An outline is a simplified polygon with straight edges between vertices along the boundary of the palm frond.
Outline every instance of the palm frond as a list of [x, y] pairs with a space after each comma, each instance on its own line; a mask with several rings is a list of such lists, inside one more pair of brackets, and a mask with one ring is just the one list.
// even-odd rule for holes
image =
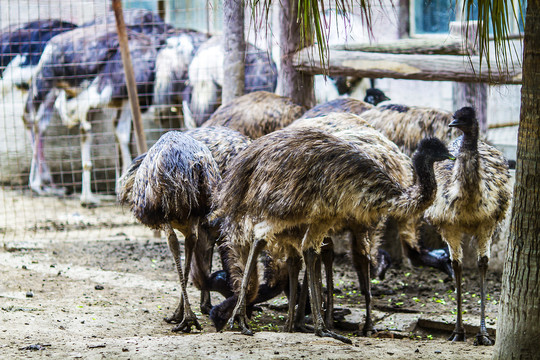
[[[520, 55], [517, 49], [510, 41], [511, 27], [512, 20], [518, 22], [520, 18], [523, 19], [523, 13], [521, 4], [518, 0], [519, 5], [517, 9], [513, 1], [499, 0], [464, 0], [462, 11], [464, 15], [464, 19], [471, 19], [474, 8], [477, 8], [478, 20], [478, 26], [475, 40], [477, 45], [481, 64], [484, 57], [487, 61], [488, 71], [491, 70], [491, 50], [495, 53], [495, 63], [499, 72], [508, 71], [508, 67], [514, 59], [519, 62]], [[490, 48], [490, 37], [493, 41], [493, 49]]]

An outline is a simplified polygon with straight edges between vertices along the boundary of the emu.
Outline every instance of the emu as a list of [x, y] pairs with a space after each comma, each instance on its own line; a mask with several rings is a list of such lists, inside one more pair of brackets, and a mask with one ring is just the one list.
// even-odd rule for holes
[[[186, 285], [193, 253], [200, 242], [208, 243], [208, 226], [205, 225], [207, 216], [210, 210], [211, 197], [220, 179], [219, 169], [210, 151], [205, 145], [188, 135], [175, 131], [164, 133], [145, 155], [137, 158], [120, 181], [121, 185], [118, 197], [121, 204], [129, 207], [138, 221], [150, 228], [164, 230], [174, 259], [182, 290], [180, 302], [174, 314], [166, 319], [167, 322], [178, 322], [173, 331], [190, 332], [193, 326], [200, 330], [202, 328], [191, 308], [187, 294]], [[182, 270], [179, 244], [174, 228], [185, 234], [185, 266]]]
[[453, 341], [465, 341], [465, 332], [462, 320], [462, 289], [461, 285], [463, 252], [462, 241], [465, 234], [471, 235], [477, 240], [477, 253], [480, 276], [481, 309], [480, 322], [480, 331], [476, 336], [475, 345], [492, 345], [494, 341], [489, 338], [485, 325], [485, 280], [490, 254], [490, 249], [493, 233], [497, 226], [504, 218], [511, 200], [510, 176], [507, 163], [501, 152], [479, 140], [479, 128], [475, 110], [468, 106], [456, 111], [449, 126], [460, 130], [463, 134], [450, 145], [450, 150], [457, 159], [455, 163], [445, 162], [438, 164], [435, 169], [438, 185], [437, 195], [433, 204], [425, 212], [426, 219], [436, 227], [449, 247], [456, 284], [457, 317], [455, 329], [449, 339]]
[[[229, 321], [231, 326], [238, 320], [244, 334], [250, 334], [246, 316], [246, 303], [256, 296], [257, 286], [252, 286], [255, 258], [265, 245], [273, 258], [296, 259], [301, 253], [304, 258], [309, 286], [312, 313], [316, 335], [332, 337], [346, 342], [350, 340], [327, 329], [322, 318], [320, 296], [321, 292], [316, 260], [324, 238], [331, 228], [341, 228], [352, 221], [360, 226], [369, 227], [386, 213], [401, 218], [422, 212], [432, 203], [436, 189], [433, 168], [434, 162], [452, 158], [443, 143], [434, 138], [423, 140], [413, 161], [417, 176], [417, 182], [409, 188], [404, 188], [390, 176], [365, 152], [358, 147], [323, 131], [311, 129], [284, 129], [257, 139], [236, 157], [224, 179], [216, 200], [217, 208], [215, 215], [224, 217], [223, 231], [228, 234], [230, 245], [239, 250], [236, 255], [238, 268], [245, 267], [242, 277], [241, 272], [233, 272], [235, 288], [238, 298], [238, 302]], [[292, 236], [282, 236], [290, 230]], [[292, 279], [298, 275], [290, 274]]]
[[256, 139], [262, 136], [283, 128], [291, 123], [302, 115], [306, 109], [302, 106], [296, 104], [289, 98], [281, 96], [265, 91], [257, 91], [239, 97], [235, 99], [228, 104], [220, 106], [202, 126], [225, 126], [238, 131], [252, 139]]

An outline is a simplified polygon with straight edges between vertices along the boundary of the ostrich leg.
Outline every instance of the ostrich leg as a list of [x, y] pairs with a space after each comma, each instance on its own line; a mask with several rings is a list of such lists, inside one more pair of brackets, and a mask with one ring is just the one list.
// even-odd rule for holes
[[85, 123], [81, 123], [80, 129], [81, 139], [81, 154], [83, 171], [82, 180], [82, 188], [81, 192], [80, 201], [81, 205], [86, 206], [95, 206], [99, 205], [100, 201], [92, 192], [91, 187], [91, 174], [92, 168], [91, 151], [92, 137], [91, 127], [88, 122], [83, 122]]
[[[118, 112], [117, 120], [115, 130], [115, 137], [117, 142], [119, 146], [121, 158], [122, 166], [121, 175], [125, 174], [131, 163], [131, 153], [129, 149], [129, 144], [131, 133], [131, 111], [129, 106], [129, 102], [124, 101], [122, 107]], [[116, 184], [116, 188], [117, 192], [119, 187], [118, 180], [117, 180]], [[121, 177], [118, 175], [118, 179]]]

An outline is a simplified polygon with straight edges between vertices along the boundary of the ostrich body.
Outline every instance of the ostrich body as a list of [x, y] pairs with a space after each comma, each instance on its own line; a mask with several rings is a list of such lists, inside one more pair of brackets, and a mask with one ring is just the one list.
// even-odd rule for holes
[[465, 341], [465, 333], [462, 320], [461, 282], [463, 253], [462, 248], [463, 234], [473, 235], [477, 242], [478, 265], [481, 278], [481, 308], [480, 331], [476, 336], [476, 345], [492, 345], [493, 341], [489, 338], [485, 325], [485, 278], [489, 261], [492, 236], [497, 226], [504, 218], [510, 202], [511, 194], [508, 165], [501, 152], [479, 140], [479, 129], [474, 108], [466, 107], [455, 112], [454, 121], [448, 125], [459, 129], [464, 133], [450, 145], [450, 149], [457, 159], [455, 163], [440, 162], [435, 168], [438, 184], [437, 196], [432, 206], [427, 209], [425, 215], [429, 222], [438, 228], [449, 248], [455, 275], [457, 297], [457, 318], [455, 330], [449, 340]]
[[3, 29], [0, 32], [0, 76], [2, 76], [0, 87], [0, 96], [3, 96], [8, 90], [14, 87], [25, 90], [30, 86], [31, 80], [35, 73], [37, 65], [44, 49], [49, 40], [55, 36], [64, 32], [72, 30], [78, 26], [74, 24], [56, 19], [48, 19], [46, 20], [37, 20], [28, 22], [21, 25], [13, 25]]
[[305, 112], [305, 108], [296, 104], [289, 98], [281, 96], [265, 91], [257, 91], [239, 97], [235, 99], [228, 104], [220, 106], [202, 126], [225, 126], [240, 132], [252, 139], [256, 139], [262, 136], [283, 128], [297, 119]]
[[[199, 126], [205, 122], [221, 103], [221, 97], [220, 93], [223, 83], [224, 74], [223, 65], [224, 52], [223, 47], [223, 37], [215, 36], [200, 46], [189, 67], [188, 75], [191, 88], [189, 107], [194, 124]], [[250, 44], [246, 44], [245, 69], [245, 93], [260, 91], [274, 92], [277, 82], [277, 68], [275, 64], [269, 57], [269, 53], [261, 50]], [[186, 108], [184, 113], [188, 112]]]
[[[163, 135], [149, 150], [145, 156], [138, 157], [120, 180], [121, 186], [118, 196], [121, 203], [129, 207], [138, 221], [150, 228], [164, 230], [174, 259], [182, 288], [182, 294], [179, 306], [171, 317], [166, 319], [169, 322], [180, 322], [172, 331], [190, 332], [192, 327], [201, 328], [189, 304], [186, 287], [193, 252], [201, 238], [205, 238], [209, 236], [205, 222], [210, 209], [210, 199], [220, 178], [219, 169], [207, 147], [190, 136], [176, 131], [171, 131]], [[179, 243], [174, 228], [183, 233], [185, 238], [185, 268], [181, 266]]]
[[[252, 298], [256, 287], [250, 286], [249, 282], [253, 277], [255, 256], [266, 246], [273, 259], [294, 258], [303, 253], [307, 273], [315, 332], [318, 336], [330, 336], [346, 342], [351, 341], [327, 329], [321, 315], [320, 290], [320, 280], [317, 274], [316, 257], [329, 230], [333, 228], [343, 228], [351, 219], [359, 224], [370, 226], [386, 213], [402, 217], [425, 210], [432, 202], [436, 187], [433, 171], [433, 162], [450, 156], [443, 144], [435, 139], [426, 140], [415, 160], [419, 183], [406, 189], [384, 172], [370, 156], [357, 147], [328, 133], [311, 129], [284, 129], [257, 139], [236, 157], [224, 179], [218, 197], [216, 215], [224, 217], [224, 230], [230, 237], [229, 241], [244, 251], [238, 258], [238, 263], [245, 268], [238, 294], [238, 302], [229, 323], [239, 320], [243, 333], [250, 333], [246, 317], [246, 297]], [[279, 236], [282, 232], [294, 230], [293, 236]]]
[[[131, 162], [131, 155], [128, 147], [131, 129], [131, 114], [116, 30], [104, 24], [75, 29], [57, 36], [51, 40], [45, 49], [38, 66], [38, 70], [30, 91], [23, 116], [23, 120], [30, 131], [34, 147], [30, 178], [30, 188], [38, 193], [50, 192], [52, 183], [52, 178], [44, 160], [42, 145], [42, 136], [50, 121], [54, 108], [58, 111], [64, 125], [68, 127], [78, 126], [81, 134], [81, 154], [83, 166], [83, 179], [81, 197], [81, 205], [98, 205], [99, 199], [91, 192], [91, 174], [92, 164], [90, 150], [92, 135], [88, 114], [91, 109], [105, 107], [117, 108], [115, 135], [120, 148], [123, 174]], [[128, 39], [140, 103], [143, 108], [151, 104], [157, 41], [153, 38], [137, 32], [128, 31]]]

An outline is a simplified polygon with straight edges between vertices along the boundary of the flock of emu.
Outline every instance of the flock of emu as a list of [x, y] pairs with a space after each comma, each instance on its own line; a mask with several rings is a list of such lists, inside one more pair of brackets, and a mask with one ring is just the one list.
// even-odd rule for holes
[[[371, 317], [370, 275], [385, 275], [389, 256], [379, 248], [388, 217], [396, 220], [402, 249], [412, 263], [436, 267], [456, 278], [457, 322], [450, 341], [466, 340], [461, 316], [462, 236], [472, 235], [477, 242], [478, 265], [481, 277], [481, 326], [475, 342], [480, 345], [492, 345], [484, 322], [485, 284], [492, 235], [504, 217], [511, 200], [508, 164], [499, 151], [481, 140], [474, 108], [465, 107], [452, 114], [439, 109], [377, 104], [389, 99], [377, 89], [369, 89], [364, 101], [344, 97], [307, 109], [273, 93], [276, 83], [276, 66], [255, 51], [246, 62], [251, 68], [246, 70], [246, 89], [256, 90], [216, 109], [224, 70], [215, 64], [213, 70], [204, 72], [203, 67], [223, 56], [219, 38], [210, 38], [196, 31], [172, 28], [146, 11], [125, 12], [129, 40], [141, 103], [155, 117], [160, 108], [182, 103], [182, 113], [197, 129], [167, 132], [144, 154], [131, 161], [128, 144], [131, 131], [126, 89], [115, 27], [106, 25], [110, 17], [80, 26], [62, 23], [44, 25], [37, 22], [2, 32], [3, 89], [13, 86], [30, 89], [23, 118], [33, 140], [34, 150], [29, 186], [37, 192], [55, 191], [43, 154], [42, 136], [55, 110], [67, 126], [79, 126], [82, 136], [83, 183], [81, 200], [84, 204], [97, 202], [90, 190], [90, 159], [91, 125], [87, 119], [89, 109], [107, 106], [118, 109], [116, 132], [125, 167], [118, 185], [118, 198], [142, 224], [165, 232], [182, 288], [179, 305], [167, 321], [176, 324], [173, 330], [187, 332], [201, 327], [189, 301], [186, 288], [189, 275], [201, 293], [201, 311], [209, 315], [218, 331], [237, 322], [243, 334], [251, 334], [248, 321], [251, 306], [285, 292], [289, 301], [286, 331], [311, 331], [349, 343], [350, 339], [333, 331], [333, 235], [348, 232], [351, 238], [351, 256], [366, 303], [366, 318], [362, 331], [366, 336], [376, 331]], [[419, 240], [420, 225], [426, 221], [434, 226], [448, 245], [449, 256], [423, 248]], [[40, 36], [39, 48], [6, 48], [6, 44], [26, 36]], [[222, 270], [212, 273], [212, 258], [216, 247], [222, 261]], [[184, 235], [185, 262], [182, 266], [176, 229]], [[226, 300], [212, 307], [209, 292], [218, 291]], [[257, 270], [257, 261], [263, 257], [265, 273], [261, 282]], [[327, 295], [323, 300], [321, 263], [325, 268]], [[313, 327], [306, 326], [306, 311], [311, 312]], [[298, 281], [303, 261], [305, 265], [304, 281]], [[33, 52], [42, 52], [41, 56], [29, 56]], [[40, 32], [55, 30], [47, 36]]]

